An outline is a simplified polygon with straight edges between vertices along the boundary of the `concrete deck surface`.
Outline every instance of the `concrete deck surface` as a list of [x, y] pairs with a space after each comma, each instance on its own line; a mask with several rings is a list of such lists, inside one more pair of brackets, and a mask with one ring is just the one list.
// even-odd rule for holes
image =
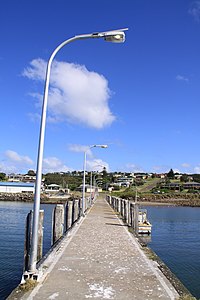
[[88, 299], [114, 299], [118, 300], [135, 299], [139, 300], [154, 299], [179, 299], [179, 295], [157, 267], [156, 263], [148, 259], [140, 248], [140, 246], [134, 237], [122, 223], [104, 198], [99, 198], [84, 219], [78, 229], [68, 243], [59, 259], [50, 273], [43, 282], [36, 287], [26, 299], [30, 300], [55, 299], [67, 299], [71, 300]]

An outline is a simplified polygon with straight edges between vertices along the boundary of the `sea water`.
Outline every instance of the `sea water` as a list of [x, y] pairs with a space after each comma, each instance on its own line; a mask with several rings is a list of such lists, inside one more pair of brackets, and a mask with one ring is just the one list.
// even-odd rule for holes
[[[33, 204], [28, 203], [16, 202], [1, 202], [0, 200], [0, 300], [6, 299], [6, 298], [16, 286], [20, 283], [23, 270], [24, 243], [25, 231], [25, 227], [26, 217], [29, 211], [33, 208]], [[49, 249], [51, 245], [51, 220], [53, 205], [43, 204], [45, 205], [41, 205], [41, 209], [44, 209], [44, 242], [43, 253], [46, 253]]]
[[[149, 219], [153, 225], [150, 246], [172, 271], [183, 283], [195, 297], [200, 298], [200, 284], [199, 286], [200, 273], [200, 208], [163, 206], [156, 207], [148, 206], [147, 209]], [[15, 202], [0, 202], [0, 292], [0, 300], [4, 300], [20, 282], [23, 269], [24, 242], [25, 222], [27, 214], [32, 208], [34, 204]], [[51, 222], [53, 205], [44, 204], [40, 206], [44, 211], [44, 253], [47, 252], [51, 245]]]
[[200, 297], [200, 223], [200, 208], [196, 207], [191, 207], [155, 206], [147, 206], [148, 218], [153, 225], [152, 230], [151, 241], [148, 246], [156, 253], [187, 288], [198, 300]]

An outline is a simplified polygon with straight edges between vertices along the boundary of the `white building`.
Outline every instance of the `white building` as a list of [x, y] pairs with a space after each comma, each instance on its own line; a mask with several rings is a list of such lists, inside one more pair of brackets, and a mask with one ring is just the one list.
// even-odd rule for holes
[[59, 191], [61, 188], [61, 186], [56, 184], [51, 184], [47, 185], [47, 187], [45, 188], [45, 192], [48, 193], [55, 193], [59, 192]]
[[15, 182], [0, 182], [0, 193], [34, 193], [35, 186], [34, 183]]

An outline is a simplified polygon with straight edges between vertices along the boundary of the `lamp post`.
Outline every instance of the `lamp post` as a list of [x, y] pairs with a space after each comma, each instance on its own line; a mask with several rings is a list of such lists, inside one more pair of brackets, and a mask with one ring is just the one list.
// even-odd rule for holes
[[[92, 186], [93, 188], [95, 187], [91, 184], [93, 184], [92, 177], [92, 171], [91, 169], [90, 180], [90, 206], [92, 203]], [[102, 165], [97, 165], [93, 167], [99, 167], [97, 166], [104, 167], [103, 165]]]
[[86, 165], [87, 155], [87, 151], [92, 148], [98, 147], [99, 148], [106, 148], [109, 146], [105, 145], [91, 145], [93, 146], [89, 146], [87, 150], [84, 153], [84, 158], [83, 173], [83, 180], [82, 195], [82, 216], [84, 216], [84, 213], [86, 209], [85, 196], [85, 183], [86, 173], [85, 175], [86, 171]]
[[137, 191], [137, 184], [135, 181], [135, 197], [134, 212], [135, 222], [134, 226], [135, 230], [135, 233], [138, 234], [138, 216], [139, 218], [138, 213], [139, 213], [138, 210], [138, 205], [137, 196], [138, 198]]
[[93, 33], [89, 34], [77, 35], [71, 38], [66, 40], [57, 46], [57, 47], [52, 53], [48, 61], [47, 65], [44, 92], [42, 110], [39, 141], [37, 162], [36, 181], [35, 187], [33, 215], [33, 223], [32, 238], [30, 256], [29, 267], [29, 271], [33, 272], [36, 271], [37, 256], [38, 234], [39, 213], [40, 207], [41, 179], [42, 181], [42, 165], [44, 146], [45, 127], [46, 123], [47, 107], [48, 94], [49, 90], [50, 77], [50, 73], [52, 62], [58, 51], [66, 45], [73, 41], [92, 38], [103, 38], [104, 40], [116, 43], [120, 43], [125, 41], [125, 35], [124, 31], [128, 30], [128, 28], [123, 29], [109, 31]]

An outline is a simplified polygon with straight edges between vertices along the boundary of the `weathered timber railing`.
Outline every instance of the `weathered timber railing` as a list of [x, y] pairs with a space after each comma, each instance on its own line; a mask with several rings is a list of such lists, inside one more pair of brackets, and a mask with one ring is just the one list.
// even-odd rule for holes
[[[82, 215], [82, 199], [72, 199], [74, 200], [69, 200], [64, 204], [57, 204], [54, 208], [52, 214], [52, 223], [51, 244], [52, 248], [62, 239], [80, 218]], [[23, 270], [24, 272], [22, 278], [22, 283], [24, 280], [31, 279], [37, 280], [38, 275], [34, 272], [29, 272], [29, 268], [30, 264], [29, 265], [31, 247], [32, 235], [33, 210], [28, 213], [26, 220], [25, 238], [24, 249], [24, 266]], [[43, 228], [44, 210], [40, 210], [38, 232], [38, 239], [37, 262], [37, 266], [43, 258], [42, 248], [43, 250]], [[95, 199], [95, 197], [91, 204], [90, 198], [86, 198], [86, 210], [92, 205]]]
[[138, 234], [138, 203], [132, 203], [128, 200], [108, 195], [106, 197], [107, 202], [108, 202], [111, 206], [121, 217], [124, 223], [128, 225], [130, 227], [132, 227], [135, 233]]

